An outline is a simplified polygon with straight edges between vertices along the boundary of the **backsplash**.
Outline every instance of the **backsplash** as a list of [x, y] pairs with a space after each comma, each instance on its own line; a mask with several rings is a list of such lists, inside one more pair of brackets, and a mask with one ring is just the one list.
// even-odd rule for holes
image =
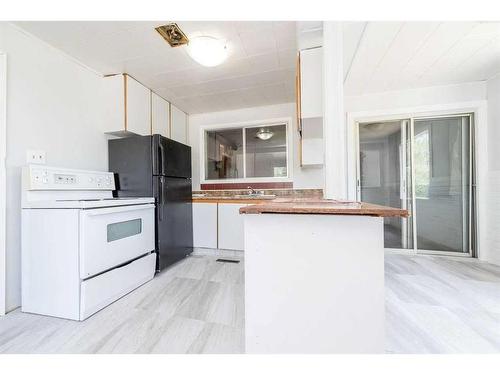
[[[255, 189], [255, 190], [264, 194], [273, 194], [279, 197], [292, 197], [296, 198], [301, 197], [308, 197], [323, 198], [323, 189]], [[236, 195], [247, 194], [249, 190], [247, 189], [221, 189], [219, 190], [207, 190], [193, 191], [193, 194], [202, 194], [206, 196], [232, 196]]]
[[258, 182], [250, 183], [246, 183], [217, 183], [201, 184], [201, 190], [225, 190], [246, 189], [250, 187], [254, 189], [293, 189], [293, 182]]

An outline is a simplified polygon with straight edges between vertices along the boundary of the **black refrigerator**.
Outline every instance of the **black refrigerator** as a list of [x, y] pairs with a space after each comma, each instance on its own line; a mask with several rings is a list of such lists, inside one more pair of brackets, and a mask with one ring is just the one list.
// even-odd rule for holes
[[109, 165], [109, 171], [115, 173], [116, 188], [115, 197], [154, 197], [156, 203], [155, 216], [155, 234], [157, 258], [156, 270], [158, 272], [189, 255], [193, 250], [192, 209], [191, 156], [191, 148], [183, 144], [156, 134], [151, 136], [134, 136], [108, 141]]

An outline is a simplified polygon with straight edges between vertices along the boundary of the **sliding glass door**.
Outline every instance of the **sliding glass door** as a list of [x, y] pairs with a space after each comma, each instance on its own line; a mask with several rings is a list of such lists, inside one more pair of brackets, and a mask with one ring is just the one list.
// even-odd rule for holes
[[[362, 201], [387, 206], [411, 210], [412, 205], [411, 186], [410, 182], [411, 178], [409, 163], [411, 157], [409, 143], [410, 133], [409, 120], [394, 121], [359, 124], [358, 198]], [[384, 239], [386, 248], [413, 248], [413, 230], [411, 221], [406, 218], [384, 218]]]
[[467, 254], [471, 251], [472, 164], [472, 115], [457, 115], [441, 117], [404, 119], [395, 121], [358, 123], [359, 154], [358, 165], [358, 199], [366, 202], [407, 209], [412, 213], [410, 219], [390, 218], [384, 219], [385, 247], [406, 249], [422, 252], [457, 253]]
[[413, 129], [414, 156], [416, 229], [415, 233], [417, 249], [422, 250], [461, 253], [469, 253], [470, 245], [471, 167], [471, 121], [470, 116], [452, 116], [448, 117], [415, 119]]

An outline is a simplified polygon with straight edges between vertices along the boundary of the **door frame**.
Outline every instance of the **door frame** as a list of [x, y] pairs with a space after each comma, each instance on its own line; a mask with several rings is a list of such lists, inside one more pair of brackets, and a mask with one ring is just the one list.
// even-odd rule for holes
[[[359, 141], [358, 123], [388, 121], [428, 117], [441, 117], [472, 113], [474, 121], [473, 126], [474, 130], [472, 144], [472, 150], [479, 150], [478, 145], [487, 143], [487, 100], [478, 100], [478, 101], [462, 102], [438, 105], [432, 105], [402, 108], [395, 110], [390, 109], [353, 112], [348, 112], [346, 123], [348, 150], [347, 160], [348, 166], [348, 199], [357, 201], [357, 165]], [[476, 238], [476, 247], [473, 255], [481, 259], [486, 252], [486, 227], [481, 223], [486, 223], [486, 195], [482, 193], [487, 185], [487, 172], [488, 153], [475, 153], [473, 162], [475, 173], [474, 189], [476, 193], [474, 203]], [[399, 252], [401, 249], [387, 249]], [[404, 249], [403, 253], [409, 253], [408, 249]], [[442, 256], [446, 252], [437, 252]], [[424, 252], [429, 255], [434, 252]], [[461, 253], [451, 253], [456, 256]], [[470, 256], [468, 253], [461, 256]], [[409, 249], [414, 253], [413, 249]]]
[[7, 145], [6, 138], [7, 134], [6, 123], [7, 82], [7, 60], [6, 55], [0, 50], [0, 316], [5, 315], [6, 311], [6, 149]]

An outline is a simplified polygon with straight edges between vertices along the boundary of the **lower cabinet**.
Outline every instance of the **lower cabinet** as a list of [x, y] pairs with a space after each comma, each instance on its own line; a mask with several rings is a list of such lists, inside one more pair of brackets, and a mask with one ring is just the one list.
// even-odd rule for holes
[[192, 203], [193, 211], [193, 243], [194, 247], [211, 248], [217, 248], [217, 203]]
[[243, 215], [238, 214], [240, 208], [246, 206], [246, 204], [230, 203], [193, 203], [193, 243], [195, 247], [244, 251], [244, 228]]
[[243, 215], [239, 215], [239, 209], [247, 204], [220, 203], [218, 206], [218, 248], [230, 250], [244, 250], [244, 226]]

